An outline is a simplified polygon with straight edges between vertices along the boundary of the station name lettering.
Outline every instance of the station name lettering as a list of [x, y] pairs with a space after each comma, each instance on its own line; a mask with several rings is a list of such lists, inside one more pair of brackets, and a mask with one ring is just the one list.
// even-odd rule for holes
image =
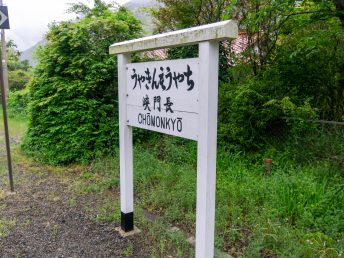
[[172, 106], [175, 104], [172, 102], [170, 97], [166, 97], [166, 102], [162, 105], [166, 108], [162, 108], [161, 99], [162, 99], [161, 96], [154, 96], [153, 99], [153, 104], [152, 106], [151, 101], [148, 95], [146, 93], [146, 95], [142, 100], [142, 105], [144, 108], [144, 110], [150, 111], [154, 110], [158, 110], [160, 113], [162, 109], [165, 109], [166, 113], [171, 112], [169, 113], [174, 113]]
[[174, 131], [182, 132], [183, 126], [182, 122], [182, 118], [176, 117], [178, 118], [169, 118], [157, 115], [152, 115], [149, 113], [139, 113], [137, 119], [138, 117], [138, 123], [140, 124], [163, 129]]
[[191, 77], [193, 72], [188, 64], [185, 72], [181, 72], [172, 71], [169, 66], [165, 67], [160, 67], [158, 73], [155, 67], [152, 72], [148, 67], [144, 72], [144, 74], [138, 74], [135, 68], [132, 69], [132, 73], [131, 77], [134, 81], [134, 85], [133, 89], [137, 88], [138, 85], [141, 90], [143, 86], [148, 90], [155, 90], [162, 89], [163, 91], [167, 91], [174, 87], [177, 89], [179, 89], [180, 84], [185, 81], [187, 86], [187, 91], [193, 91], [195, 84]]

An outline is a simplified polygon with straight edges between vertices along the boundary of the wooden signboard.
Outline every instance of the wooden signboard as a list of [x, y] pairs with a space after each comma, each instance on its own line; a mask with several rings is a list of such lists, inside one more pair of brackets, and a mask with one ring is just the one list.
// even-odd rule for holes
[[[217, 116], [219, 49], [219, 40], [236, 39], [238, 32], [237, 24], [232, 21], [225, 21], [183, 30], [166, 33], [114, 44], [110, 46], [110, 54], [118, 54], [119, 121], [120, 141], [120, 180], [121, 214], [121, 227], [123, 231], [128, 232], [134, 230], [133, 170], [132, 137], [132, 127], [137, 127], [197, 141], [197, 192], [196, 215], [196, 258], [214, 257], [214, 249], [215, 201], [216, 177]], [[187, 45], [199, 44], [199, 58], [138, 63], [130, 63], [130, 53], [155, 49]]]
[[127, 65], [127, 123], [128, 125], [194, 140], [197, 140], [198, 130], [198, 117], [199, 109], [198, 100], [199, 78], [199, 59], [194, 59], [174, 60], [155, 62], [136, 63]]

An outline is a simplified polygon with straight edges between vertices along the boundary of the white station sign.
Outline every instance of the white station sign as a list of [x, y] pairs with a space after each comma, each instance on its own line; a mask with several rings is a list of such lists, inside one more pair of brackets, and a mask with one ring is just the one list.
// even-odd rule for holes
[[199, 104], [198, 100], [199, 94], [199, 58], [194, 58], [190, 59], [175, 60], [135, 63], [127, 64], [127, 124], [132, 126], [190, 139], [197, 140], [199, 131], [198, 124]]
[[[190, 139], [197, 141], [197, 182], [196, 227], [196, 244], [195, 257], [200, 258], [210, 258], [214, 256], [215, 207], [217, 128], [218, 71], [219, 61], [219, 41], [236, 38], [238, 34], [238, 25], [232, 21], [225, 21], [196, 27], [117, 43], [110, 46], [110, 54], [118, 54], [118, 76], [120, 159], [121, 226], [119, 231], [135, 233], [134, 220], [133, 139], [132, 126]], [[131, 63], [131, 53], [143, 51], [188, 45], [199, 45], [199, 58], [137, 63]]]

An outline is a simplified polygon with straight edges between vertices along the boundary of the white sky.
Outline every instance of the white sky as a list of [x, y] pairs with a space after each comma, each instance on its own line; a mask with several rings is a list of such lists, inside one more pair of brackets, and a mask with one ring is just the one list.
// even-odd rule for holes
[[[48, 30], [47, 25], [53, 21], [57, 21], [66, 20], [72, 18], [73, 16], [69, 14], [65, 14], [65, 10], [69, 7], [67, 3], [83, 2], [87, 3], [87, 0], [3, 0], [3, 4], [8, 6], [8, 10], [10, 22], [10, 30], [6, 30], [6, 40], [12, 39], [18, 45], [18, 49], [22, 51], [34, 45], [43, 38], [44, 33]], [[130, 0], [115, 0], [117, 3], [122, 4]]]

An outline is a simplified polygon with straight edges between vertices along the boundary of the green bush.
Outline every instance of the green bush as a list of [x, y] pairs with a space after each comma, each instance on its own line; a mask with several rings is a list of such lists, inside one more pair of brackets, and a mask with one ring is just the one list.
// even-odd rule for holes
[[13, 117], [14, 116], [26, 116], [27, 114], [30, 97], [29, 99], [29, 92], [28, 88], [25, 88], [25, 89], [12, 92], [10, 90], [8, 102], [9, 116]]
[[275, 99], [276, 96], [271, 92], [271, 84], [279, 82], [267, 81], [261, 79], [251, 78], [245, 83], [239, 85], [227, 84], [220, 85], [219, 104], [219, 137], [222, 142], [227, 144], [230, 143], [236, 144], [246, 149], [252, 150], [262, 148], [265, 144], [267, 138], [284, 135], [297, 135], [301, 136], [309, 131], [309, 129], [313, 128], [311, 123], [307, 123], [307, 120], [316, 119], [316, 112], [307, 101], [298, 106], [292, 102], [290, 98], [286, 96], [280, 99]]
[[30, 80], [30, 76], [29, 72], [21, 69], [17, 70], [11, 71], [9, 71], [9, 87], [11, 91], [14, 91], [24, 89], [24, 88], [29, 81]]
[[34, 72], [33, 78], [29, 85], [31, 101], [28, 132], [23, 143], [23, 149], [28, 153], [46, 162], [55, 163], [68, 163], [87, 160], [103, 154], [110, 151], [112, 147], [117, 145], [118, 136], [117, 96], [117, 88], [115, 84], [117, 72], [116, 56], [108, 55], [108, 48], [112, 43], [138, 37], [141, 32], [141, 24], [128, 10], [121, 8], [112, 13], [110, 7], [100, 1], [95, 1], [95, 8], [87, 11], [85, 18], [77, 20], [51, 24], [47, 37], [47, 45], [39, 49], [37, 54], [39, 63]]
[[[343, 29], [338, 18], [332, 18], [320, 19], [311, 15], [303, 15], [291, 18], [284, 26], [267, 62], [257, 61], [262, 67], [254, 73], [250, 60], [247, 55], [251, 56], [253, 50], [249, 48], [239, 56], [235, 66], [230, 69], [229, 74], [230, 81], [222, 81], [219, 90], [219, 134], [224, 143], [233, 143], [246, 150], [261, 149], [269, 141], [283, 140], [279, 144], [292, 140], [302, 139], [315, 132], [315, 125], [308, 121], [318, 119], [341, 121], [344, 111], [344, 104], [343, 100], [344, 92], [343, 82], [344, 60], [343, 36]], [[257, 24], [253, 21], [253, 27]]]
[[14, 42], [13, 40], [9, 40], [6, 45], [7, 45], [7, 49], [8, 69], [8, 84], [10, 91], [14, 91], [24, 89], [26, 85], [29, 81], [31, 77], [30, 67], [29, 62], [28, 60], [20, 60], [21, 58], [20, 59], [21, 52], [17, 50], [17, 46]]
[[278, 75], [278, 79], [282, 82], [276, 90], [281, 94], [290, 96], [295, 105], [299, 105], [307, 98], [311, 106], [317, 108], [320, 119], [340, 121], [344, 112], [344, 47], [343, 49], [344, 39], [343, 29], [338, 19], [332, 19], [326, 22], [318, 21], [304, 26], [294, 31], [283, 38], [276, 54], [274, 62], [270, 68], [274, 73]]

